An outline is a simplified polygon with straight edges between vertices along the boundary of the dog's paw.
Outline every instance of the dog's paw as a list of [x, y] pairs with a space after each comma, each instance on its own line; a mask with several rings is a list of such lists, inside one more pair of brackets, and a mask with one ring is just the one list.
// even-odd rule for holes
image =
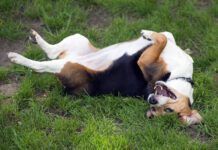
[[37, 38], [38, 34], [35, 30], [31, 29], [29, 37], [29, 39], [33, 44], [37, 44]]
[[24, 57], [21, 55], [13, 52], [9, 52], [8, 54], [8, 58], [9, 58], [11, 62], [18, 64], [22, 64], [25, 63], [25, 57]]
[[156, 116], [155, 109], [156, 108], [152, 107], [146, 112], [146, 117], [150, 119], [155, 117]]
[[146, 113], [147, 118], [151, 119], [152, 118], [156, 116], [157, 116], [156, 109], [155, 107], [150, 107], [150, 108]]
[[146, 113], [146, 117], [150, 119], [154, 117], [154, 116], [151, 110], [148, 110]]
[[151, 36], [153, 32], [154, 31], [145, 30], [141, 30], [141, 34], [143, 38], [151, 41], [152, 40], [153, 40], [152, 36]]

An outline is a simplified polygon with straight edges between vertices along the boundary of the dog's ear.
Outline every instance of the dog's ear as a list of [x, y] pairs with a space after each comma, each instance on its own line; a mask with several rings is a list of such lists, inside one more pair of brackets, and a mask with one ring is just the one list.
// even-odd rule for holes
[[188, 125], [197, 124], [201, 123], [203, 119], [202, 118], [200, 114], [199, 114], [197, 110], [191, 110], [190, 114], [186, 115], [188, 114], [180, 114], [179, 116], [182, 122]]
[[161, 79], [159, 80], [163, 81], [167, 81], [169, 78], [171, 74], [171, 72], [169, 72], [165, 74], [161, 77]]

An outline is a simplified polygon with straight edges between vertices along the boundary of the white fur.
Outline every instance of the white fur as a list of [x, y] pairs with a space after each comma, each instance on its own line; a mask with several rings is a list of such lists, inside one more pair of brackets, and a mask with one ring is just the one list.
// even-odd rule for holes
[[[79, 34], [77, 34], [67, 37], [60, 42], [53, 45], [48, 43], [36, 32], [32, 30], [32, 34], [36, 36], [36, 41], [41, 48], [43, 49], [50, 59], [54, 59], [63, 52], [67, 54], [64, 59], [40, 62], [31, 60], [24, 57], [18, 54], [14, 53], [9, 53], [8, 56], [12, 62], [31, 68], [38, 72], [42, 72], [59, 73], [65, 64], [70, 61], [71, 62], [80, 64], [94, 70], [103, 70], [109, 67], [113, 62], [115, 60], [125, 54], [132, 55], [143, 48], [151, 44], [156, 41], [150, 41], [145, 39], [141, 37], [133, 41], [125, 42], [116, 44], [102, 49], [98, 51], [94, 52], [90, 46], [89, 40], [85, 37]], [[170, 80], [177, 77], [187, 77], [192, 78], [193, 70], [193, 61], [191, 57], [187, 54], [179, 47], [177, 46], [174, 38], [172, 33], [166, 32], [162, 32], [167, 38], [167, 44], [162, 53], [161, 56], [166, 63], [167, 64], [167, 68], [171, 73], [170, 79], [166, 83], [166, 85], [189, 97], [192, 104], [193, 100], [193, 89], [190, 84], [185, 81], [181, 80]], [[152, 39], [151, 35], [154, 31], [142, 30], [143, 37]]]
[[103, 70], [109, 67], [113, 62], [115, 60], [125, 54], [130, 55], [135, 54], [136, 52], [149, 45], [153, 42], [146, 40], [141, 37], [136, 40], [129, 42], [125, 42], [112, 45], [95, 52], [90, 48], [89, 40], [85, 37], [79, 34], [75, 34], [67, 37], [58, 43], [53, 45], [48, 43], [36, 32], [32, 29], [32, 34], [34, 35], [39, 46], [40, 46], [50, 59], [56, 58], [60, 53], [65, 52], [67, 56], [63, 59], [48, 61], [40, 62], [28, 59], [24, 57], [19, 54], [11, 52], [8, 55], [12, 62], [34, 69], [36, 72], [40, 72], [59, 73], [63, 67], [67, 62], [77, 63], [85, 66], [91, 69], [98, 71]]
[[149, 45], [152, 44], [152, 41], [150, 41], [146, 40], [141, 37], [134, 41], [126, 42], [125, 42], [113, 45], [102, 49], [94, 53], [91, 53], [87, 55], [82, 56], [75, 58], [70, 58], [72, 62], [75, 62], [83, 65], [91, 69], [101, 71], [99, 70], [104, 70], [110, 66], [113, 62], [115, 60], [119, 58], [125, 54], [130, 55], [132, 55], [136, 53], [136, 52]]
[[[189, 97], [191, 103], [193, 103], [193, 89], [191, 85], [191, 84], [184, 80], [180, 79], [173, 80], [174, 78], [181, 77], [192, 78], [193, 72], [193, 59], [187, 54], [178, 46], [173, 42], [172, 43], [172, 39], [170, 40], [168, 40], [167, 44], [162, 53], [160, 57], [162, 57], [166, 63], [167, 65], [167, 71], [168, 69], [171, 73], [169, 80], [166, 83], [167, 86], [176, 90], [182, 94], [188, 97]], [[167, 36], [166, 32], [162, 33]]]
[[176, 79], [174, 80], [170, 80], [166, 82], [167, 87], [173, 88], [174, 89], [178, 92], [188, 97], [189, 97], [190, 102], [192, 105], [193, 101], [193, 89], [191, 85], [191, 84], [186, 81], [182, 79]]
[[154, 106], [158, 106], [159, 107], [165, 105], [168, 101], [168, 97], [164, 97], [164, 96], [157, 95], [156, 98], [157, 100], [158, 98], [158, 103]]
[[82, 55], [86, 55], [92, 52], [90, 48], [89, 41], [87, 38], [80, 34], [76, 34], [69, 36], [65, 38], [60, 42], [56, 44], [53, 45], [46, 42], [36, 31], [32, 30], [31, 32], [35, 37], [37, 43], [47, 55], [50, 59], [54, 59], [58, 57], [61, 54], [59, 53], [65, 52], [66, 54], [67, 55], [73, 57], [71, 56], [77, 57]]
[[10, 60], [14, 63], [22, 65], [33, 69], [34, 71], [39, 72], [44, 72], [55, 73], [59, 73], [63, 67], [64, 65], [67, 61], [65, 60], [55, 60], [40, 62], [28, 59], [21, 55], [16, 53], [11, 52], [7, 54], [9, 55], [8, 56]]
[[[149, 100], [152, 96], [156, 97], [154, 98], [158, 100], [158, 103], [154, 105], [158, 107], [159, 107], [167, 103], [168, 101], [168, 97], [160, 96], [161, 95], [156, 95], [152, 93], [152, 94], [149, 95], [147, 99]], [[151, 105], [152, 105], [152, 104], [151, 103]]]

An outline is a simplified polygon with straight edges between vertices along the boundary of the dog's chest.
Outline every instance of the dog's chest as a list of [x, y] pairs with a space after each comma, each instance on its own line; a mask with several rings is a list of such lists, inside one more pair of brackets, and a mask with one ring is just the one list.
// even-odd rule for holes
[[168, 41], [167, 44], [162, 53], [160, 56], [164, 61], [167, 65], [167, 70], [172, 73], [171, 74], [170, 79], [173, 78], [180, 76], [188, 77], [192, 77], [193, 69], [193, 61], [191, 57], [187, 54], [179, 47], [170, 41]]

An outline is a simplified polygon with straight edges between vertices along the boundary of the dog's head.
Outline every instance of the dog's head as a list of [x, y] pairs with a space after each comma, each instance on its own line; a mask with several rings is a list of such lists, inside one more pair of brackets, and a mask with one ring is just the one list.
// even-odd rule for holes
[[156, 82], [154, 89], [155, 92], [149, 96], [148, 101], [151, 105], [151, 109], [147, 112], [147, 117], [159, 116], [161, 115], [173, 113], [177, 113], [181, 121], [189, 125], [199, 123], [202, 121], [202, 117], [200, 115], [197, 110], [192, 110], [191, 105], [193, 101], [193, 90], [192, 86], [188, 83], [180, 80], [176, 80], [174, 81], [168, 82], [164, 82], [160, 81]]

